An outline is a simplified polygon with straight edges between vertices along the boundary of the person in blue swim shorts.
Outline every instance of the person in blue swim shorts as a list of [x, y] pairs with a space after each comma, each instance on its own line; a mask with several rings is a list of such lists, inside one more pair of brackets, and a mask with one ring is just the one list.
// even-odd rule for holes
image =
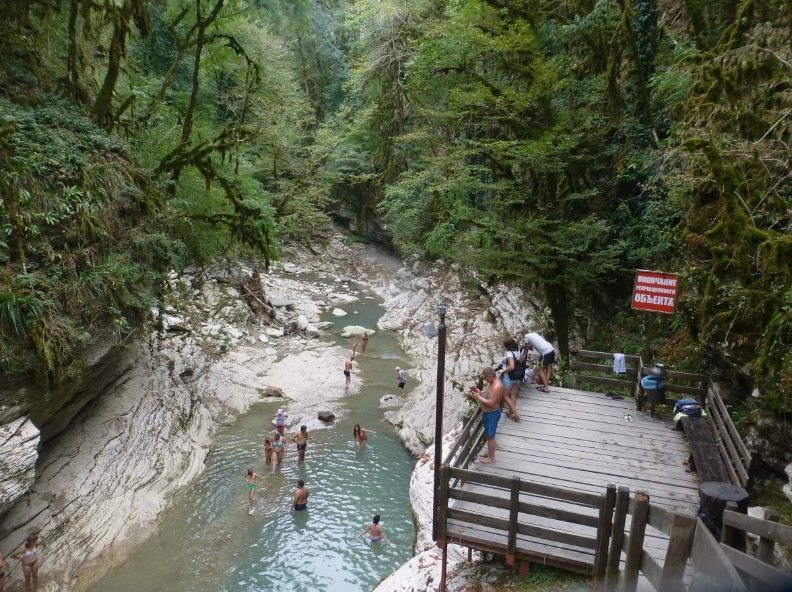
[[495, 454], [496, 444], [495, 437], [498, 424], [502, 414], [501, 401], [505, 389], [492, 367], [487, 367], [483, 370], [482, 375], [487, 387], [482, 391], [475, 387], [471, 388], [472, 395], [479, 404], [482, 412], [482, 421], [487, 441], [487, 451], [481, 455], [480, 462], [489, 464], [495, 462]]

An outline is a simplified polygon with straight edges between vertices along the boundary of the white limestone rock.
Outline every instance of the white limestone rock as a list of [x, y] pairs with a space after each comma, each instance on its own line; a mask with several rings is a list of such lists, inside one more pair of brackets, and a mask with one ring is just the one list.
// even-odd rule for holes
[[297, 326], [300, 330], [305, 330], [308, 326], [309, 322], [305, 315], [299, 314], [296, 320]]
[[399, 399], [395, 395], [391, 394], [387, 394], [380, 398], [380, 408], [391, 407], [396, 406], [400, 404]]
[[283, 337], [284, 334], [282, 329], [279, 329], [271, 327], [267, 327], [265, 330], [265, 334], [269, 337]]
[[347, 304], [359, 301], [360, 299], [356, 296], [349, 294], [345, 294], [332, 292], [327, 295], [329, 301], [334, 304]]
[[38, 448], [40, 437], [39, 431], [27, 417], [21, 417], [0, 426], [0, 515], [4, 514], [14, 503], [18, 499], [27, 492], [34, 483], [36, 462], [38, 457]]
[[240, 339], [244, 334], [244, 332], [234, 327], [226, 326], [222, 328], [222, 332], [228, 335], [234, 339]]
[[349, 325], [344, 328], [341, 333], [341, 337], [347, 338], [351, 337], [360, 336], [364, 333], [368, 333], [370, 336], [376, 333], [376, 331], [357, 325]]
[[336, 317], [342, 317], [347, 316], [347, 312], [342, 309], [338, 308], [334, 308], [332, 311], [332, 315]]
[[792, 463], [786, 466], [785, 471], [788, 477], [788, 483], [783, 486], [783, 492], [792, 503]]

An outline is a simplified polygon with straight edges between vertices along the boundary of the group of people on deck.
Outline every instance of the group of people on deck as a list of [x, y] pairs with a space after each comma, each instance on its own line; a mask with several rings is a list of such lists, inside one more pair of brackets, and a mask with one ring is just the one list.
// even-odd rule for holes
[[523, 328], [520, 345], [512, 336], [507, 338], [502, 342], [506, 350], [501, 365], [496, 368], [487, 367], [481, 372], [486, 387], [482, 390], [477, 387], [471, 387], [471, 395], [478, 403], [482, 412], [482, 421], [487, 442], [487, 449], [481, 454], [480, 461], [486, 464], [494, 463], [496, 446], [495, 436], [503, 411], [503, 407], [507, 408], [507, 416], [514, 421], [521, 421], [516, 406], [516, 396], [523, 378], [515, 376], [515, 370], [520, 365], [525, 368], [528, 355], [533, 352], [539, 356], [538, 366], [535, 376], [537, 390], [548, 393], [552, 367], [555, 360], [555, 351], [552, 345], [539, 334]]

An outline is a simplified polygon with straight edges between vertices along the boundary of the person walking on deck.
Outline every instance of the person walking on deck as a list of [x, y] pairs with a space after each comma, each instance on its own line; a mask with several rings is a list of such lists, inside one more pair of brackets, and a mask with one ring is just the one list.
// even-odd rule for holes
[[552, 345], [537, 333], [528, 331], [528, 329], [524, 329], [520, 332], [523, 337], [523, 346], [526, 352], [535, 351], [539, 354], [539, 366], [536, 379], [538, 383], [536, 389], [546, 393], [549, 393], [549, 381], [551, 377], [552, 366], [555, 361], [555, 351]]
[[495, 454], [496, 444], [495, 437], [498, 423], [502, 413], [501, 405], [504, 389], [503, 385], [491, 367], [486, 367], [482, 373], [487, 386], [483, 392], [474, 386], [471, 390], [474, 399], [479, 403], [482, 413], [482, 421], [487, 441], [487, 451], [481, 455], [481, 463], [495, 463]]

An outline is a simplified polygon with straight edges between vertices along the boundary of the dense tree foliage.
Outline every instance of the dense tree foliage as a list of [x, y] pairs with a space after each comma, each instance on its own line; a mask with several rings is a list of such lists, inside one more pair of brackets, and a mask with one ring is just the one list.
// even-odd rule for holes
[[150, 306], [162, 272], [173, 266], [256, 252], [267, 262], [278, 255], [279, 240], [313, 241], [337, 207], [355, 211], [359, 221], [380, 218], [399, 252], [453, 260], [489, 279], [513, 281], [541, 296], [550, 313], [546, 322], [566, 357], [573, 336], [621, 350], [648, 316], [626, 315], [635, 268], [676, 270], [683, 280], [676, 316], [648, 321], [661, 327], [666, 362], [694, 370], [717, 349], [754, 379], [774, 409], [792, 409], [792, 328], [790, 144], [792, 130], [792, 10], [788, 2], [691, 0], [669, 3], [652, 0], [122, 0], [10, 0], [0, 30], [0, 190], [3, 194], [0, 291], [0, 359], [6, 369], [25, 367], [17, 341], [26, 343], [44, 373], [55, 379], [74, 348], [107, 325], [126, 329]]
[[[370, 205], [387, 219], [397, 248], [460, 261], [493, 279], [511, 279], [544, 296], [550, 315], [545, 328], [553, 331], [565, 356], [572, 333], [591, 340], [597, 328], [624, 324], [635, 268], [679, 271], [683, 281], [677, 315], [664, 325], [667, 362], [695, 370], [714, 349], [724, 353], [754, 378], [776, 409], [792, 409], [790, 273], [790, 78], [790, 7], [782, 3], [688, 1], [665, 5], [653, 0], [612, 0], [563, 2], [479, 0], [405, 0], [372, 4], [360, 1], [354, 25], [362, 42], [353, 49], [357, 65], [348, 104], [360, 108], [344, 127], [345, 141], [336, 153], [355, 154], [359, 167], [345, 170], [341, 180], [362, 179], [373, 188]], [[601, 347], [623, 348], [625, 342], [612, 331]], [[634, 334], [638, 322], [625, 327]]]

